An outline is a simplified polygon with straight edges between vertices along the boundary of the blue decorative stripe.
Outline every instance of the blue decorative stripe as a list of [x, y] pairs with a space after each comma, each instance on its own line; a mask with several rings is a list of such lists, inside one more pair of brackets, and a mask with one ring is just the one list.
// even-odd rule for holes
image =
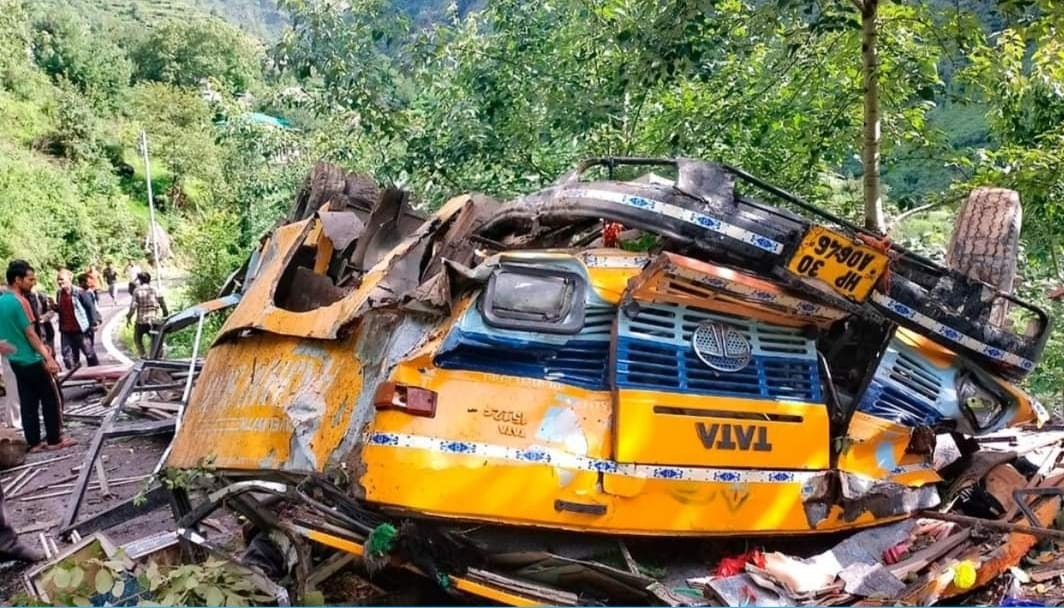
[[577, 455], [561, 450], [550, 448], [514, 448], [501, 445], [476, 442], [457, 441], [426, 436], [390, 433], [368, 433], [365, 439], [367, 444], [371, 446], [425, 450], [445, 454], [473, 456], [530, 465], [547, 465], [571, 470], [613, 474], [633, 478], [732, 483], [803, 483], [812, 479], [819, 471], [797, 471], [754, 469], [750, 470], [629, 464]]
[[682, 392], [686, 393], [757, 398], [783, 399], [819, 403], [822, 399], [819, 369], [815, 361], [756, 355], [745, 369], [733, 372], [716, 371], [701, 363], [688, 344], [673, 344], [623, 337], [618, 338], [616, 383], [619, 388], [632, 388]]

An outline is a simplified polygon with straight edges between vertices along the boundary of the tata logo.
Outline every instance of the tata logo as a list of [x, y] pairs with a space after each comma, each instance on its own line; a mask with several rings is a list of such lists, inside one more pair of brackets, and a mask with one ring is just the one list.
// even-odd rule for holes
[[710, 450], [750, 451], [769, 452], [774, 448], [767, 438], [767, 427], [761, 425], [704, 423], [696, 423], [696, 429], [697, 433], [705, 449]]
[[701, 324], [692, 332], [691, 342], [694, 352], [703, 363], [713, 369], [725, 372], [736, 372], [742, 370], [750, 363], [752, 356], [752, 349], [749, 340], [737, 329], [724, 323], [713, 321]]

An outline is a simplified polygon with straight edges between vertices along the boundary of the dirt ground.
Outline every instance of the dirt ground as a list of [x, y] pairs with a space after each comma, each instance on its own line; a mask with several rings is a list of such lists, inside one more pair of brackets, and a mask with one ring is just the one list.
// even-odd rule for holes
[[[97, 427], [82, 423], [68, 422], [69, 434], [78, 440], [78, 444], [65, 450], [32, 454], [27, 459], [28, 463], [45, 461], [60, 457], [65, 458], [42, 465], [39, 473], [31, 473], [33, 479], [17, 492], [7, 497], [8, 514], [23, 540], [41, 548], [41, 535], [46, 535], [55, 541], [61, 551], [66, 544], [58, 535], [59, 524], [71, 498], [70, 491], [75, 473], [74, 467], [80, 466]], [[105, 444], [102, 454], [108, 479], [116, 481], [109, 496], [104, 496], [91, 482], [79, 513], [79, 519], [99, 513], [135, 495], [144, 488], [144, 481], [124, 482], [119, 480], [149, 476], [166, 447], [167, 438], [129, 438], [110, 441]], [[173, 520], [168, 509], [159, 510], [108, 530], [106, 535], [119, 544], [173, 528]], [[0, 566], [0, 600], [8, 600], [21, 589], [21, 574], [28, 566], [9, 562]], [[6, 486], [22, 472], [17, 472], [0, 477]], [[70, 482], [56, 489], [47, 487], [63, 480]], [[50, 496], [66, 490], [66, 495]]]

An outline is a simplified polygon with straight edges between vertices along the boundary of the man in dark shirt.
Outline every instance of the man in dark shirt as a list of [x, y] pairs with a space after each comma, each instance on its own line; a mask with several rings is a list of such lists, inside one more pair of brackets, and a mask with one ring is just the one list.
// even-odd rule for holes
[[111, 261], [108, 261], [103, 271], [103, 278], [106, 283], [108, 293], [112, 301], [112, 305], [117, 304], [116, 296], [117, 292], [117, 286], [118, 274]]
[[56, 354], [55, 347], [55, 327], [52, 321], [55, 317], [55, 303], [43, 293], [35, 290], [27, 294], [26, 298], [30, 304], [34, 317], [34, 323], [41, 340], [54, 358]]
[[100, 364], [95, 351], [93, 337], [102, 320], [91, 294], [72, 284], [72, 274], [66, 269], [60, 271], [57, 277], [59, 288], [56, 299], [64, 365], [69, 370], [80, 364], [81, 355], [84, 354], [88, 366], [96, 366]]

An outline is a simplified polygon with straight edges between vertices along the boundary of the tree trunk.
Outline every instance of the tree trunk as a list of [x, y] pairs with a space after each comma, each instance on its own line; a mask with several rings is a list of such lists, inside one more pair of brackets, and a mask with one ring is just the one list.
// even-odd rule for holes
[[880, 175], [880, 150], [881, 130], [879, 111], [879, 66], [877, 44], [877, 19], [879, 0], [862, 0], [862, 46], [864, 97], [864, 119], [862, 161], [864, 170], [863, 181], [863, 193], [866, 228], [883, 233], [885, 224], [883, 214]]

